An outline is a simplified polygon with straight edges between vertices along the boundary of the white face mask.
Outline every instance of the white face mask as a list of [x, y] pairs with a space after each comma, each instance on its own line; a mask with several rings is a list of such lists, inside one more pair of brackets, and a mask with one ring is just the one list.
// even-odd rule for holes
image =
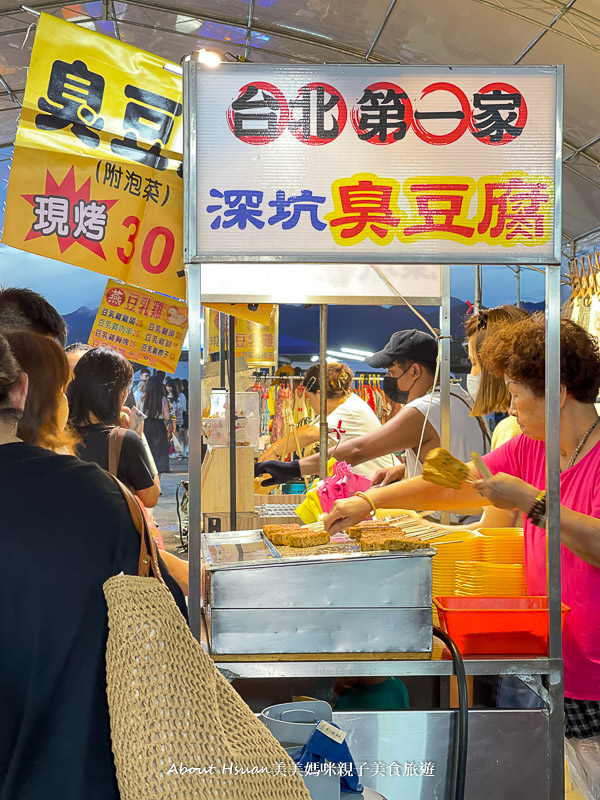
[[472, 399], [475, 401], [477, 397], [480, 388], [481, 380], [481, 373], [476, 376], [470, 375], [472, 374], [467, 375], [467, 390]]

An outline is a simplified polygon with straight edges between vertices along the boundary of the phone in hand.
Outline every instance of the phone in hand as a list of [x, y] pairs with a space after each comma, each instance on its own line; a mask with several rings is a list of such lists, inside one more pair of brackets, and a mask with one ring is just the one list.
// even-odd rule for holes
[[134, 431], [139, 434], [141, 433], [143, 423], [147, 416], [135, 406], [131, 409], [130, 418], [130, 429]]

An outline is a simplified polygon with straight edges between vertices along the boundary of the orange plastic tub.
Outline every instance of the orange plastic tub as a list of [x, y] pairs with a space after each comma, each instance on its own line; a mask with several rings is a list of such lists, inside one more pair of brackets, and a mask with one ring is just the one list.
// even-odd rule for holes
[[[548, 606], [546, 597], [470, 597], [445, 596], [434, 598], [441, 626], [455, 642], [463, 655], [515, 655], [546, 656], [548, 651]], [[562, 603], [561, 622], [564, 626], [565, 615], [571, 609]]]

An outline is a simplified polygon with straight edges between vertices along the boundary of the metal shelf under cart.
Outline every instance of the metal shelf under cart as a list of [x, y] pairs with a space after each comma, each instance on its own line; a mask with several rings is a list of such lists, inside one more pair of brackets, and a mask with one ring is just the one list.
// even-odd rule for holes
[[[442, 657], [442, 651], [434, 645], [432, 658], [407, 658], [403, 653], [393, 657], [384, 657], [388, 654], [359, 654], [351, 657], [339, 657], [334, 654], [321, 654], [299, 658], [287, 655], [259, 656], [213, 656], [216, 666], [231, 680], [257, 678], [282, 677], [288, 678], [309, 677], [382, 676], [420, 676], [441, 677], [454, 675], [452, 660]], [[479, 659], [465, 657], [464, 663], [466, 674], [474, 676], [521, 676], [548, 675], [554, 677], [560, 673], [561, 661], [548, 658], [525, 658], [511, 657], [491, 659]], [[542, 700], [547, 696], [542, 692]]]

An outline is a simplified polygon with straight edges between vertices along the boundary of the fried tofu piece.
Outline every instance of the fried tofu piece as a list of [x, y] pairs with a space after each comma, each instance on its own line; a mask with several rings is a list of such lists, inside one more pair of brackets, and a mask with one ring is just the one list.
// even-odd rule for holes
[[468, 475], [468, 467], [446, 450], [442, 448], [435, 448], [428, 453], [423, 464], [422, 472], [422, 476], [425, 481], [444, 487], [454, 489], [460, 489]]
[[276, 546], [289, 546], [292, 535], [293, 535], [303, 530], [299, 524], [271, 524], [263, 526], [263, 532], [272, 544]]
[[360, 542], [361, 538], [365, 533], [380, 530], [384, 530], [384, 528], [376, 528], [370, 529], [366, 528], [362, 528], [358, 526], [354, 526], [346, 531], [347, 535], [352, 539]]
[[300, 548], [313, 547], [330, 543], [330, 537], [327, 531], [318, 531], [308, 530], [295, 533], [291, 535], [289, 543], [290, 546]]
[[371, 531], [363, 533], [360, 540], [361, 551], [408, 551], [417, 549], [421, 549], [425, 546], [421, 543], [404, 538], [402, 531], [397, 529], [388, 530], [386, 531]]
[[375, 551], [384, 549], [383, 546], [383, 538], [378, 532], [363, 532], [360, 538], [360, 547], [361, 551]]
[[299, 523], [291, 523], [289, 524], [279, 523], [277, 524], [266, 524], [262, 526], [263, 531], [267, 537], [270, 533], [283, 532], [289, 532], [287, 533], [297, 532], [303, 528]]
[[289, 546], [292, 534], [288, 532], [282, 531], [276, 531], [269, 533], [265, 534], [271, 543], [276, 546]]
[[402, 532], [398, 533], [390, 533], [385, 539], [385, 549], [392, 551], [417, 549], [424, 547], [421, 543], [409, 540], [403, 537]]
[[357, 525], [351, 527], [346, 530], [347, 535], [351, 538], [358, 541], [360, 540], [363, 533], [373, 531], [389, 530], [389, 523], [381, 520], [364, 520]]

